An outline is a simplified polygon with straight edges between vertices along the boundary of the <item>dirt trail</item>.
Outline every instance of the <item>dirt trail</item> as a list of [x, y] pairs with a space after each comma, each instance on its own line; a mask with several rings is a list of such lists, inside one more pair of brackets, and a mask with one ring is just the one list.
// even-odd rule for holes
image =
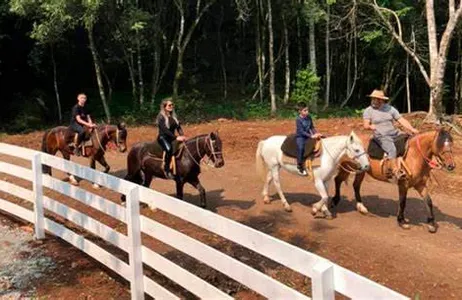
[[[225, 167], [221, 169], [204, 169], [200, 179], [207, 191], [208, 209], [328, 258], [336, 263], [411, 297], [419, 295], [421, 299], [460, 299], [462, 295], [462, 202], [459, 195], [462, 190], [462, 146], [460, 139], [456, 139], [455, 151], [458, 170], [451, 174], [435, 171], [440, 186], [435, 186], [432, 193], [435, 207], [436, 218], [440, 226], [437, 234], [429, 234], [422, 224], [426, 219], [426, 210], [416, 192], [410, 192], [406, 214], [413, 225], [411, 230], [402, 230], [396, 225], [397, 197], [397, 188], [391, 184], [379, 182], [367, 176], [362, 189], [365, 204], [370, 211], [370, 215], [364, 216], [355, 211], [352, 186], [343, 186], [344, 199], [339, 205], [337, 218], [331, 221], [313, 218], [310, 213], [312, 204], [319, 199], [315, 189], [306, 179], [283, 173], [282, 178], [283, 189], [293, 209], [292, 213], [285, 213], [277, 196], [270, 205], [264, 205], [260, 200], [261, 182], [255, 173], [254, 155], [258, 141], [274, 134], [286, 134], [294, 128], [293, 121], [269, 121], [265, 122], [219, 122], [185, 127], [188, 137], [218, 129], [224, 142]], [[301, 276], [268, 262], [194, 226], [159, 211], [142, 210], [148, 215], [223, 250], [240, 259], [308, 293], [308, 285]], [[219, 274], [198, 266], [196, 261], [189, 262], [172, 250], [154, 241], [146, 241], [155, 249], [188, 269], [196, 270], [202, 278], [209, 279], [218, 286], [235, 294], [246, 298], [252, 295]], [[317, 127], [328, 135], [348, 133], [353, 129], [362, 135], [359, 119], [318, 120]], [[40, 133], [33, 133], [26, 136], [6, 136], [3, 141], [39, 150]], [[112, 167], [111, 173], [122, 178], [125, 173], [125, 154], [107, 152], [107, 160]], [[149, 127], [129, 128], [129, 144], [156, 137], [155, 130]], [[151, 187], [173, 196], [174, 184], [163, 180], [154, 180]], [[199, 204], [198, 193], [188, 185], [185, 190], [185, 201]], [[96, 192], [118, 203], [118, 194], [102, 189]], [[65, 288], [51, 289], [37, 290], [45, 295], [63, 296], [59, 293]], [[82, 209], [77, 203], [59, 195], [52, 195], [69, 204]], [[103, 222], [112, 226], [119, 226], [114, 220], [100, 216]], [[85, 256], [74, 253], [85, 266], [91, 264]], [[66, 289], [78, 289], [88, 282], [84, 281]], [[117, 280], [114, 284], [126, 289], [123, 280]], [[168, 287], [171, 283], [159, 276], [159, 281]], [[95, 270], [85, 273], [88, 278], [99, 273]], [[192, 296], [182, 290], [180, 294], [187, 298]], [[78, 158], [78, 162], [87, 165], [88, 161]], [[97, 292], [93, 295], [104, 295], [104, 289]], [[90, 188], [89, 183], [82, 183], [83, 187]], [[25, 164], [18, 159], [14, 163]], [[124, 298], [126, 294], [121, 292], [120, 297]], [[91, 289], [85, 293], [93, 294]]]

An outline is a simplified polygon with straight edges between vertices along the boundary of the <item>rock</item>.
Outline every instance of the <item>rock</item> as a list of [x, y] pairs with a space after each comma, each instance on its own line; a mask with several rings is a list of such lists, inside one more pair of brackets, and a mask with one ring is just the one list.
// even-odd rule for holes
[[11, 289], [13, 286], [9, 278], [5, 277], [0, 277], [0, 291], [5, 291]]

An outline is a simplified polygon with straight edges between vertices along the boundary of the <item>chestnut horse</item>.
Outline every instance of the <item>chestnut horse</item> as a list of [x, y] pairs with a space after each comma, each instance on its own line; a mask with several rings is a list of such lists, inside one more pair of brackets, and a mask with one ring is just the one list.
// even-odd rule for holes
[[[441, 129], [421, 133], [411, 137], [408, 141], [408, 148], [403, 159], [404, 163], [402, 167], [406, 173], [405, 179], [397, 181], [399, 196], [399, 205], [397, 217], [398, 225], [404, 229], [410, 229], [409, 221], [405, 218], [404, 214], [407, 198], [407, 193], [410, 188], [415, 188], [425, 202], [428, 214], [427, 223], [429, 232], [436, 233], [438, 226], [434, 217], [432, 200], [427, 187], [427, 182], [430, 176], [430, 171], [436, 168], [451, 171], [455, 169], [455, 164], [452, 151], [453, 139], [449, 130]], [[353, 186], [357, 203], [357, 209], [363, 213], [367, 213], [367, 208], [363, 205], [360, 193], [360, 188], [366, 173], [360, 173], [355, 175]], [[331, 205], [336, 206], [340, 200], [340, 189], [342, 182], [348, 178], [349, 174], [344, 169], [340, 169], [335, 179], [335, 195], [331, 200]], [[368, 172], [375, 180], [388, 181], [384, 173], [380, 160], [374, 159], [370, 159], [371, 167]], [[351, 167], [351, 162], [346, 161], [342, 165]], [[367, 146], [369, 142], [369, 137], [363, 141]], [[432, 160], [434, 156], [436, 160]]]
[[[85, 145], [84, 148], [83, 154], [90, 159], [90, 167], [95, 169], [97, 160], [104, 168], [104, 173], [109, 173], [110, 167], [104, 157], [107, 144], [111, 141], [115, 143], [119, 151], [124, 153], [127, 149], [126, 143], [127, 135], [126, 125], [122, 122], [117, 125], [100, 125], [91, 132], [90, 138], [92, 146]], [[41, 151], [53, 155], [60, 151], [64, 159], [69, 160], [71, 155], [73, 155], [73, 142], [75, 134], [67, 127], [63, 126], [59, 126], [45, 132], [42, 139], [42, 144]], [[78, 182], [72, 174], [68, 174], [70, 183], [78, 186]], [[51, 167], [44, 165], [42, 171], [47, 174], [51, 175]], [[98, 188], [98, 185], [94, 184], [94, 188]]]

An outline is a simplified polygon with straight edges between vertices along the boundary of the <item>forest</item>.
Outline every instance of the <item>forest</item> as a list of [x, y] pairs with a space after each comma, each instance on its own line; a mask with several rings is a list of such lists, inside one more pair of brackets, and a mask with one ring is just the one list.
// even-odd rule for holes
[[0, 132], [17, 132], [69, 123], [71, 107], [75, 104], [77, 92], [87, 93], [90, 113], [100, 122], [153, 123], [161, 99], [172, 96], [183, 122], [199, 122], [221, 117], [243, 119], [293, 116], [295, 103], [302, 101], [308, 102], [315, 117], [358, 116], [369, 104], [368, 94], [375, 88], [383, 89], [391, 99], [391, 103], [401, 112], [426, 111], [429, 121], [446, 114], [459, 114], [462, 94], [461, 50], [462, 46], [462, 5], [458, 0], [437, 1], [394, 0], [106, 0], [0, 0], [0, 94], [2, 106], [0, 113]]

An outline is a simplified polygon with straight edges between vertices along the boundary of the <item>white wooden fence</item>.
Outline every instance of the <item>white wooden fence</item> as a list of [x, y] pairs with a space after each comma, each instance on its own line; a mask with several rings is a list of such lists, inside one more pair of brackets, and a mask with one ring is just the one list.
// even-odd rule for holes
[[[31, 169], [0, 161], [0, 173], [6, 173], [32, 182], [32, 191], [0, 179], [0, 190], [33, 203], [33, 211], [0, 198], [0, 209], [35, 224], [35, 238], [42, 239], [46, 230], [81, 250], [130, 281], [132, 299], [144, 299], [144, 292], [157, 299], [180, 299], [174, 294], [143, 274], [143, 263], [149, 266], [199, 297], [206, 299], [232, 299], [229, 295], [184, 269], [157, 253], [142, 245], [141, 232], [177, 249], [230, 277], [267, 298], [276, 299], [311, 299], [301, 293], [225, 254], [182, 233], [141, 215], [139, 211], [139, 203], [143, 202], [178, 217], [243, 246], [310, 278], [312, 283], [312, 299], [334, 299], [334, 293], [338, 292], [352, 299], [409, 299], [404, 296], [381, 285], [318, 256], [234, 221], [161, 193], [134, 184], [63, 159], [36, 151], [7, 144], [0, 142], [0, 153], [30, 161], [32, 165]], [[127, 196], [127, 208], [87, 191], [41, 173], [43, 164], [99, 184], [107, 188]], [[43, 186], [73, 198], [85, 204], [127, 224], [128, 234], [124, 235], [94, 219], [43, 194]], [[94, 243], [66, 227], [47, 218], [44, 214], [44, 209], [53, 212], [128, 253], [129, 257], [129, 265]]]

